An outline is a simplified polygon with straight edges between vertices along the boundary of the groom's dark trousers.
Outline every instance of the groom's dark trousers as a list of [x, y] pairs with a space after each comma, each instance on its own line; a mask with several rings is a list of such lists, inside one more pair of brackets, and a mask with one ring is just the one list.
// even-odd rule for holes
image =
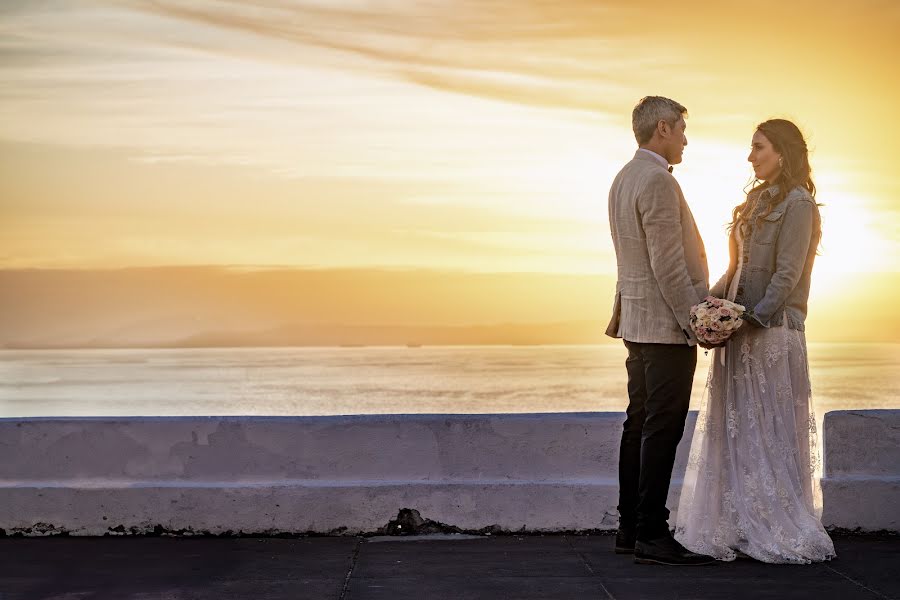
[[669, 535], [667, 498], [677, 446], [682, 436], [689, 407], [692, 383], [697, 361], [697, 346], [626, 342], [629, 403], [620, 446], [619, 473], [620, 492], [619, 499], [620, 528], [635, 531], [638, 540], [645, 541]]

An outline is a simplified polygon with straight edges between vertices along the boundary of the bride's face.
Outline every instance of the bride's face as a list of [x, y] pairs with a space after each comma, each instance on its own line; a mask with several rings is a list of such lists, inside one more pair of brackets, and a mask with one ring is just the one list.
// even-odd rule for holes
[[779, 164], [780, 154], [775, 151], [771, 143], [761, 131], [756, 131], [752, 138], [751, 151], [748, 157], [748, 161], [752, 164], [755, 175], [758, 179], [770, 182], [776, 179], [782, 170]]

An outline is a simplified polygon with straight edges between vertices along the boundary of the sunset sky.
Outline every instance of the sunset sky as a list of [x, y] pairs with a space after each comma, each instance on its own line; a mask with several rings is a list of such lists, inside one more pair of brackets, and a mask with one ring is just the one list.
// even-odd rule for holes
[[[857, 300], [900, 293], [900, 187], [892, 144], [899, 138], [900, 4], [892, 0], [843, 2], [474, 1], [223, 1], [89, 2], [48, 0], [2, 3], [0, 15], [0, 270], [50, 269], [43, 294], [54, 295], [53, 274], [141, 267], [215, 266], [248, 269], [336, 269], [561, 275], [607, 281], [616, 269], [605, 209], [609, 183], [635, 150], [629, 115], [638, 98], [652, 93], [672, 97], [689, 108], [685, 160], [675, 171], [705, 239], [714, 280], [727, 264], [726, 223], [752, 172], [746, 159], [754, 126], [769, 117], [785, 117], [796, 121], [808, 137], [825, 235], [813, 277], [811, 319], [823, 328], [841, 328], [841, 316]], [[880, 307], [868, 326], [874, 334], [900, 330], [898, 311]], [[573, 311], [542, 304], [548, 322], [590, 317], [588, 310]], [[609, 309], [605, 288], [592, 318], [606, 320]], [[25, 297], [0, 289], [6, 313]], [[484, 323], [474, 296], [469, 321]], [[530, 301], [510, 291], [509, 303]]]

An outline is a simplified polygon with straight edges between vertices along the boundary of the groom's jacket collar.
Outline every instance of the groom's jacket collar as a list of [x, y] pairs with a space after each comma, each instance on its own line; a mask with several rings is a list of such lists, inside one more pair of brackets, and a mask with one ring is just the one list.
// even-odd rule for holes
[[668, 163], [665, 158], [650, 150], [639, 148], [636, 152], [634, 158], [637, 159], [645, 160], [654, 162], [663, 168], [669, 169]]

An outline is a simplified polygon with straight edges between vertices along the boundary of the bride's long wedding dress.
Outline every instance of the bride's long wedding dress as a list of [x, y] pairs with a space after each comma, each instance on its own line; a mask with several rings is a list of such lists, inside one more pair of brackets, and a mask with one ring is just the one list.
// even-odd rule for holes
[[[690, 550], [727, 561], [736, 559], [736, 549], [758, 560], [771, 563], [807, 563], [828, 560], [835, 556], [834, 545], [820, 522], [822, 503], [815, 419], [811, 396], [805, 333], [787, 327], [786, 318], [783, 326], [765, 329], [744, 325], [728, 340], [725, 347], [715, 349], [706, 388], [696, 424], [689, 461], [678, 507], [675, 538]], [[734, 300], [740, 275], [740, 261], [727, 297]], [[736, 231], [741, 256], [742, 237]]]

